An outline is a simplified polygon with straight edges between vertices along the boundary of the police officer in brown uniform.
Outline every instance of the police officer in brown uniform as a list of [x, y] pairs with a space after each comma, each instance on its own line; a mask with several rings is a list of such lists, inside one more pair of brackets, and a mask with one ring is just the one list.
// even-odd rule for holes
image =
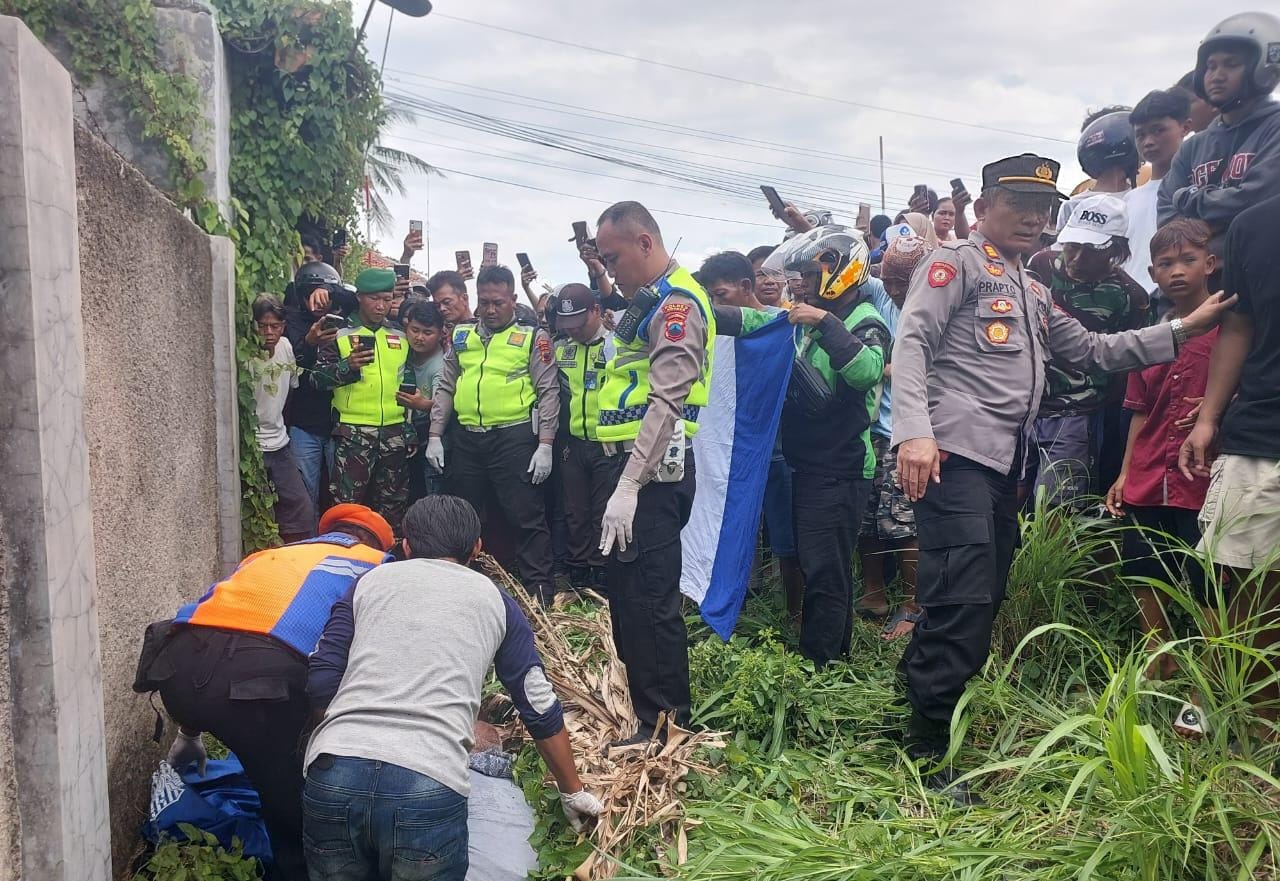
[[900, 663], [912, 712], [907, 734], [908, 753], [915, 759], [927, 759], [928, 784], [965, 804], [973, 798], [949, 768], [930, 770], [948, 749], [950, 719], [968, 680], [980, 670], [988, 657], [993, 621], [1002, 601], [1017, 537], [1016, 491], [1045, 380], [1045, 364], [1051, 357], [1083, 369], [1125, 370], [1172, 360], [1185, 339], [1211, 330], [1230, 303], [1217, 294], [1186, 319], [1111, 335], [1091, 334], [1065, 312], [1054, 308], [1049, 294], [1024, 268], [1021, 256], [1037, 242], [1057, 198], [1058, 162], [1024, 153], [989, 164], [983, 170], [983, 191], [975, 207], [982, 218], [981, 231], [938, 248], [914, 273], [895, 339], [893, 444], [897, 450], [900, 483], [914, 507], [920, 547], [917, 600], [925, 610]]

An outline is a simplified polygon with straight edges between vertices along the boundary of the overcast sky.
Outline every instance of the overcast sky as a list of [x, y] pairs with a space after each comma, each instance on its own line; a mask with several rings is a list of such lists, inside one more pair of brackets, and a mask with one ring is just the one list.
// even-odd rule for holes
[[[710, 253], [780, 241], [782, 231], [755, 187], [772, 182], [784, 198], [834, 211], [837, 221], [852, 222], [860, 200], [880, 211], [878, 137], [884, 138], [888, 214], [900, 209], [916, 182], [947, 191], [951, 177], [961, 177], [976, 195], [983, 163], [1028, 150], [1062, 161], [1064, 191], [1081, 180], [1073, 145], [1084, 113], [1105, 104], [1132, 104], [1150, 89], [1167, 87], [1194, 64], [1196, 43], [1217, 20], [1238, 9], [1175, 0], [1123, 3], [1107, 0], [1049, 4], [1000, 2], [871, 6], [818, 0], [707, 2], [436, 0], [434, 13], [420, 20], [394, 15], [386, 57], [385, 92], [438, 103], [436, 111], [390, 129], [384, 141], [449, 171], [438, 177], [410, 176], [406, 197], [388, 195], [396, 229], [376, 237], [383, 251], [395, 256], [411, 219], [424, 219], [430, 231], [430, 270], [453, 267], [455, 250], [469, 249], [478, 265], [483, 241], [499, 242], [501, 261], [515, 267], [515, 252], [526, 251], [545, 282], [564, 283], [584, 276], [569, 239], [572, 220], [594, 220], [613, 200], [636, 199], [653, 209], [669, 247], [682, 238], [676, 257], [693, 270]], [[456, 124], [449, 120], [492, 128], [555, 129], [553, 140], [578, 137], [580, 147], [686, 177], [683, 181]], [[771, 90], [511, 33], [517, 31], [776, 87]], [[365, 41], [376, 64], [381, 59], [391, 9], [377, 6]], [[427, 254], [419, 253], [413, 268], [427, 272]], [[833, 102], [777, 89], [839, 98]]]

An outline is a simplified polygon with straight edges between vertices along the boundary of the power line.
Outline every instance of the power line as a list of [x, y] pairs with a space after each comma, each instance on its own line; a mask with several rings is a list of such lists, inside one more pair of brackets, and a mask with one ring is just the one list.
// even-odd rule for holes
[[[447, 173], [559, 196], [580, 199], [601, 204], [613, 204], [612, 200], [607, 200], [554, 190], [508, 180], [437, 166], [438, 170]], [[696, 214], [646, 206], [653, 213], [657, 213], [712, 221], [778, 229], [777, 224], [766, 224], [750, 221]]]
[[[863, 157], [847, 154], [832, 153], [816, 149], [751, 138], [623, 114], [481, 86], [449, 80], [390, 67], [391, 73], [519, 99], [512, 101], [434, 87], [439, 91], [508, 104], [536, 110], [544, 109], [536, 107], [530, 108], [525, 102], [531, 101], [572, 110], [557, 111], [565, 114], [643, 128], [656, 127], [661, 130], [750, 147], [763, 147], [798, 154], [812, 159], [815, 155], [826, 155], [843, 161], [880, 167], [879, 157]], [[895, 169], [954, 177], [959, 172], [889, 161], [884, 164]], [[879, 178], [860, 178], [845, 176], [851, 179], [878, 184]], [[410, 85], [390, 76], [389, 81]], [[898, 184], [909, 188], [913, 184]]]
[[[715, 192], [749, 196], [755, 201], [756, 180], [746, 178], [738, 172], [639, 151], [633, 148], [623, 151], [588, 140], [574, 133], [555, 134], [561, 130], [484, 115], [432, 100], [387, 93], [388, 100], [397, 106], [405, 106], [448, 124], [548, 147], [700, 186]], [[833, 197], [853, 201], [873, 194], [841, 190], [791, 180], [786, 182], [798, 200], [821, 203]]]
[[916, 112], [878, 106], [837, 97], [753, 81], [695, 68], [658, 61], [648, 58], [572, 42], [457, 16], [437, 12], [434, 17], [438, 19], [446, 19], [554, 44], [650, 65], [787, 94], [935, 122], [1027, 138], [1070, 144], [1075, 144], [1072, 140], [935, 116]]

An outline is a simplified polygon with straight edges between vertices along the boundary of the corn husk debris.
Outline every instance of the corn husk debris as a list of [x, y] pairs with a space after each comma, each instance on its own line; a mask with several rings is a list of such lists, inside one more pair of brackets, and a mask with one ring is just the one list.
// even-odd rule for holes
[[[575, 881], [595, 881], [614, 877], [619, 867], [617, 862], [639, 831], [656, 826], [668, 854], [681, 864], [687, 851], [686, 829], [691, 825], [683, 811], [683, 779], [691, 770], [707, 776], [716, 772], [703, 759], [706, 749], [725, 746], [723, 733], [692, 732], [667, 722], [667, 743], [606, 752], [608, 742], [624, 739], [634, 733], [635, 721], [627, 688], [626, 672], [614, 645], [609, 611], [598, 595], [590, 595], [601, 604], [594, 615], [570, 614], [557, 607], [547, 611], [531, 598], [514, 578], [487, 556], [481, 563], [491, 577], [519, 603], [533, 625], [536, 643], [548, 676], [564, 708], [565, 723], [583, 784], [603, 801], [605, 811], [588, 834], [595, 851], [572, 873]], [[524, 734], [517, 716], [503, 735], [509, 737]]]

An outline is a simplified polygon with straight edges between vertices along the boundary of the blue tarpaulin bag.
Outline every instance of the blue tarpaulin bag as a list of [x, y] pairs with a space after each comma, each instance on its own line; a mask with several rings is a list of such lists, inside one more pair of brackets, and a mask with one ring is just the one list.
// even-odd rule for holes
[[162, 837], [183, 841], [186, 837], [179, 827], [179, 823], [186, 823], [214, 835], [224, 848], [231, 848], [233, 836], [242, 843], [244, 855], [269, 864], [272, 858], [270, 844], [261, 815], [261, 800], [235, 754], [229, 754], [225, 760], [208, 760], [203, 778], [198, 774], [195, 764], [190, 764], [180, 773], [163, 760], [152, 778], [151, 799], [148, 819], [143, 828], [144, 838], [157, 844]]

